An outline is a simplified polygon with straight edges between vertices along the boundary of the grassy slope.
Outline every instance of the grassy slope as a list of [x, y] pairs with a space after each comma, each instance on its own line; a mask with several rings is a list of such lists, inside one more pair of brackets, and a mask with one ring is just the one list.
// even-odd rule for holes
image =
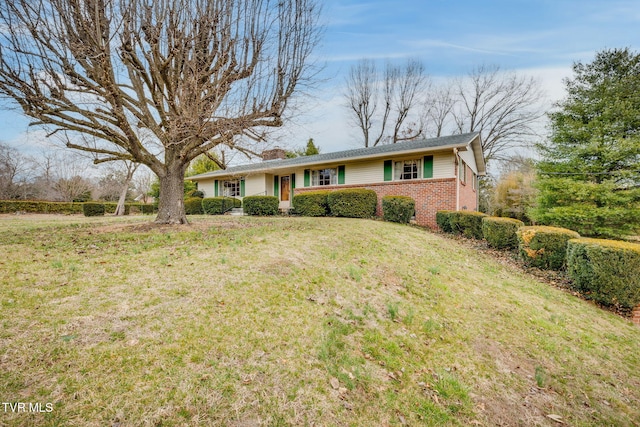
[[639, 425], [640, 413], [640, 329], [625, 320], [531, 278], [451, 240], [418, 229], [381, 222], [343, 219], [197, 217], [191, 226], [174, 229], [149, 227], [139, 219], [88, 219], [75, 217], [46, 224], [4, 217], [0, 227], [0, 402], [54, 402], [53, 413], [21, 414], [0, 411], [0, 425], [236, 425], [556, 425], [553, 416], [570, 425]]

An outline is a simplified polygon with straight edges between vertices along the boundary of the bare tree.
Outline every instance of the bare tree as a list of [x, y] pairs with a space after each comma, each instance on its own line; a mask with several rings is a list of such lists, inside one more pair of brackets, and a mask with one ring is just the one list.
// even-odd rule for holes
[[151, 197], [149, 194], [152, 184], [156, 178], [154, 173], [146, 167], [142, 167], [138, 168], [136, 172], [132, 181], [133, 183], [134, 190], [138, 195], [139, 200], [143, 203], [148, 203], [151, 201]]
[[379, 82], [375, 62], [369, 59], [362, 59], [356, 65], [351, 68], [346, 81], [346, 91], [347, 105], [352, 115], [352, 119], [354, 123], [363, 133], [364, 144], [365, 148], [370, 146], [370, 135], [373, 117], [377, 110], [378, 94], [378, 88]]
[[[346, 104], [353, 122], [362, 132], [364, 147], [375, 146], [384, 141], [395, 143], [402, 140], [415, 138], [423, 133], [423, 122], [409, 129], [402, 128], [407, 124], [406, 120], [417, 105], [420, 93], [427, 89], [429, 79], [426, 74], [422, 63], [410, 58], [404, 66], [394, 65], [388, 62], [383, 73], [379, 72], [374, 61], [369, 59], [362, 59], [352, 67], [346, 81]], [[391, 133], [387, 134], [389, 128]]]
[[11, 146], [0, 143], [0, 199], [11, 199], [20, 198], [24, 191], [30, 170], [30, 159]]
[[456, 95], [459, 99], [453, 115], [459, 133], [481, 131], [485, 160], [500, 159], [507, 149], [525, 145], [529, 137], [536, 135], [535, 124], [544, 114], [540, 102], [543, 96], [539, 83], [533, 78], [520, 76], [515, 73], [502, 73], [498, 67], [481, 66], [471, 71], [467, 78], [459, 80], [456, 85]]
[[454, 96], [452, 82], [448, 82], [435, 88], [430, 91], [425, 103], [424, 113], [426, 117], [427, 126], [433, 126], [433, 136], [438, 137], [443, 136], [443, 131], [447, 130], [449, 122], [453, 118], [452, 114], [457, 101]]
[[147, 165], [160, 179], [160, 198], [157, 223], [186, 223], [183, 196], [184, 173], [192, 159], [222, 144], [251, 154], [255, 141], [263, 141], [266, 130], [283, 125], [285, 111], [294, 94], [309, 77], [311, 52], [317, 43], [320, 29], [317, 24], [319, 11], [315, 0], [15, 0], [0, 2], [1, 47], [0, 58], [0, 93], [14, 100], [35, 124], [48, 126], [53, 132], [78, 133], [92, 137], [78, 142], [70, 136], [66, 146], [96, 154], [95, 163], [117, 160], [130, 161]]

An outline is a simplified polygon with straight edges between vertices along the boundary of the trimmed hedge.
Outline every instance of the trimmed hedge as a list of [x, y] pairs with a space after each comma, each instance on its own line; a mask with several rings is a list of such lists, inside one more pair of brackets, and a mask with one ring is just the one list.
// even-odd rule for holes
[[564, 268], [566, 263], [566, 253], [568, 240], [580, 237], [577, 232], [563, 228], [544, 226], [530, 226], [518, 228], [517, 233], [520, 254], [526, 265], [546, 269], [550, 269], [559, 270]]
[[192, 197], [184, 200], [185, 212], [188, 215], [194, 215], [203, 214], [202, 199], [197, 197]]
[[491, 247], [498, 249], [513, 249], [518, 247], [518, 239], [516, 233], [518, 229], [525, 224], [521, 221], [516, 219], [503, 217], [482, 217], [482, 230], [484, 238]]
[[408, 224], [415, 211], [415, 202], [411, 197], [405, 196], [383, 196], [382, 201], [383, 219], [386, 221]]
[[452, 230], [450, 219], [451, 221], [451, 214], [456, 211], [445, 210], [441, 210], [436, 212], [436, 222], [441, 231], [448, 233], [453, 233], [453, 228]]
[[105, 213], [105, 205], [101, 203], [95, 203], [87, 202], [82, 205], [84, 215], [88, 217], [99, 216], [103, 216]]
[[372, 218], [375, 214], [377, 203], [377, 195], [374, 190], [364, 189], [346, 189], [330, 192], [327, 198], [331, 215], [339, 217], [362, 218]]
[[36, 213], [49, 213], [72, 214], [78, 214], [83, 213], [83, 203], [75, 202], [61, 202], [39, 201], [5, 200], [0, 202], [0, 213], [13, 213], [17, 212]]
[[201, 200], [202, 205], [202, 209], [204, 214], [215, 215], [219, 215], [224, 213], [232, 208], [238, 208], [242, 206], [242, 201], [239, 199], [231, 197], [213, 197], [211, 198], [205, 198]]
[[461, 234], [468, 238], [483, 239], [482, 223], [482, 219], [487, 216], [486, 214], [474, 211], [455, 211], [450, 214], [450, 223], [452, 231], [455, 233]]
[[585, 238], [577, 238], [568, 241], [567, 252], [567, 268], [569, 276], [573, 279], [575, 288], [592, 299], [602, 304], [616, 306], [630, 310], [640, 303], [640, 244], [619, 241]]
[[279, 211], [279, 199], [275, 196], [248, 196], [243, 199], [243, 207], [244, 213], [248, 215], [261, 216], [277, 215]]
[[[116, 210], [117, 206], [117, 203], [114, 203], [111, 202], [107, 203], [103, 203], [105, 207], [105, 213], [110, 214], [114, 214]], [[130, 205], [125, 203], [125, 215], [129, 215], [130, 213], [131, 206]]]
[[293, 196], [292, 203], [295, 213], [299, 215], [315, 217], [329, 215], [328, 195], [331, 191], [323, 190], [318, 191], [311, 191], [298, 194]]

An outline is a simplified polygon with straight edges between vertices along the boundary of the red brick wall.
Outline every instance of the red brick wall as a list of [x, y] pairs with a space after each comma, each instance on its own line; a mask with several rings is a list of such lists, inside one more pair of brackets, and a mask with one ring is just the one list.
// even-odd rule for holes
[[[437, 179], [402, 181], [379, 183], [364, 185], [346, 185], [304, 188], [296, 188], [293, 194], [300, 194], [307, 191], [321, 190], [334, 190], [352, 188], [364, 188], [374, 190], [378, 196], [378, 203], [376, 215], [381, 216], [382, 213], [381, 202], [382, 197], [389, 195], [397, 195], [408, 196], [414, 199], [416, 203], [416, 220], [417, 224], [433, 228], [437, 228], [435, 217], [437, 211], [442, 210], [456, 210], [456, 178], [450, 178], [448, 179]], [[471, 182], [467, 183], [471, 188]]]
[[639, 326], [640, 326], [640, 304], [633, 309], [631, 319], [632, 317], [632, 322]]
[[477, 189], [473, 188], [474, 184], [473, 171], [466, 165], [466, 183], [460, 183], [460, 202], [459, 206], [460, 210], [466, 210], [473, 211], [477, 210]]

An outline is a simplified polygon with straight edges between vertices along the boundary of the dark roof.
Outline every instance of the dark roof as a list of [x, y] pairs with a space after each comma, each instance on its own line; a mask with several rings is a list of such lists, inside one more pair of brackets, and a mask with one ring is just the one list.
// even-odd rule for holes
[[464, 134], [397, 143], [365, 148], [361, 148], [309, 156], [304, 156], [288, 159], [271, 160], [229, 167], [226, 169], [209, 172], [189, 177], [188, 179], [195, 179], [219, 176], [234, 175], [250, 172], [266, 171], [291, 167], [322, 164], [361, 158], [379, 157], [388, 154], [395, 154], [423, 150], [434, 150], [450, 147], [465, 147], [472, 142], [480, 134], [477, 132]]

